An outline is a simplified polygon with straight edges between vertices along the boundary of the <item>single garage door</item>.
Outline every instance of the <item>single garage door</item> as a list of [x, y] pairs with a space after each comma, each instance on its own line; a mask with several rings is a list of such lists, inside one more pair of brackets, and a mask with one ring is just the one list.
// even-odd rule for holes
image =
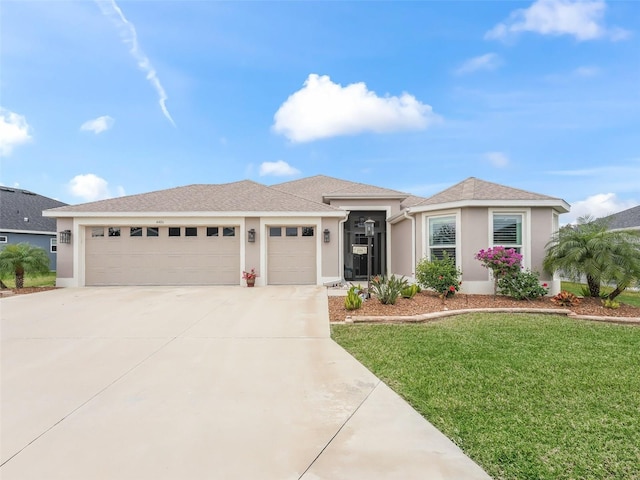
[[314, 226], [268, 226], [267, 265], [268, 283], [274, 285], [295, 285], [316, 284], [316, 232]]
[[190, 227], [186, 226], [164, 227], [152, 227], [122, 226], [116, 227], [87, 227], [85, 237], [85, 285], [217, 285], [240, 284], [240, 239], [238, 226], [228, 226]]

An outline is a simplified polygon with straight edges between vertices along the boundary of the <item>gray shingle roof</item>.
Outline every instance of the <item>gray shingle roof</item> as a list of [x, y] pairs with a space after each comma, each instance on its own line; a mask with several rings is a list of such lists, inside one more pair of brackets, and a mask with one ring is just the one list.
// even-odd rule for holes
[[640, 205], [636, 206], [609, 216], [605, 217], [605, 219], [608, 223], [608, 227], [611, 229], [621, 229], [640, 228]]
[[67, 204], [26, 190], [6, 187], [0, 187], [0, 229], [7, 230], [16, 230], [46, 232], [56, 232], [56, 220], [53, 218], [47, 218], [42, 215], [43, 210], [63, 206]]
[[423, 206], [465, 201], [519, 201], [523, 200], [530, 201], [553, 200], [563, 201], [561, 199], [514, 188], [478, 179], [474, 177], [470, 177], [465, 180], [455, 185], [420, 202], [415, 206]]
[[225, 184], [197, 184], [152, 192], [115, 198], [54, 209], [49, 214], [70, 212], [87, 213], [160, 212], [339, 212], [340, 210], [324, 204], [296, 196], [249, 180]]
[[325, 197], [335, 197], [339, 198], [343, 196], [347, 198], [360, 195], [365, 196], [403, 199], [411, 195], [398, 191], [360, 183], [343, 180], [322, 175], [314, 176], [274, 185], [271, 187], [281, 191], [286, 192], [319, 202], [323, 202]]

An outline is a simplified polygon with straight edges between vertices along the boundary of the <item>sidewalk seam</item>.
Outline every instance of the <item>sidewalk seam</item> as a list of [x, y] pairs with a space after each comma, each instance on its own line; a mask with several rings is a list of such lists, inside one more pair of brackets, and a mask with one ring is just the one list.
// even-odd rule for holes
[[335, 433], [316, 456], [298, 478], [298, 480], [302, 480], [302, 479], [329, 446], [342, 430], [361, 407], [368, 399], [370, 396], [378, 387], [382, 382], [379, 378], [377, 383], [354, 410], [342, 424]]

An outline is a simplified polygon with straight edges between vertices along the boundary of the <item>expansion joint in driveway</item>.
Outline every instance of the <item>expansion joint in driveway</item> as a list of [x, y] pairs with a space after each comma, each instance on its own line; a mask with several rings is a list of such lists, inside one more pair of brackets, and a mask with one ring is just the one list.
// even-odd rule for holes
[[299, 476], [298, 480], [302, 480], [306, 474], [338, 435], [358, 411], [361, 407], [368, 399], [375, 390], [377, 389], [381, 382], [379, 379], [371, 390], [347, 418], [340, 426], [335, 433], [324, 446], [318, 454], [310, 463], [303, 473]]
[[[190, 325], [177, 335], [173, 336], [166, 342], [140, 361], [128, 369], [90, 397], [47, 428], [8, 458], [4, 462], [0, 463], [0, 467], [5, 465], [31, 445], [69, 417], [96, 398], [151, 358], [189, 330], [194, 325]], [[201, 319], [198, 319], [194, 324], [198, 323]]]

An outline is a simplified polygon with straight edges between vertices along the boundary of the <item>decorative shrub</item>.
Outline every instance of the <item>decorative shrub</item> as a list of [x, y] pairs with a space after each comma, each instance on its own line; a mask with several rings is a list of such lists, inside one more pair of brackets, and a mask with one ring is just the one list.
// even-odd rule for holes
[[570, 292], [563, 290], [551, 299], [552, 301], [558, 305], [563, 306], [571, 307], [576, 306], [580, 303], [580, 299], [577, 296]]
[[410, 299], [414, 297], [419, 291], [420, 287], [416, 284], [412, 284], [403, 289], [401, 293], [402, 297], [405, 298]]
[[452, 297], [459, 289], [461, 284], [460, 279], [462, 272], [455, 266], [454, 259], [450, 257], [445, 253], [442, 259], [437, 259], [429, 260], [425, 258], [420, 261], [416, 268], [416, 278], [420, 286], [433, 290], [443, 298]]
[[531, 299], [535, 299], [543, 296], [548, 293], [547, 283], [541, 285], [539, 281], [539, 273], [528, 271], [521, 271], [504, 276], [499, 278], [497, 284], [500, 293], [518, 300]]
[[508, 249], [502, 246], [496, 246], [496, 247], [480, 250], [476, 255], [476, 259], [480, 261], [482, 265], [492, 271], [495, 279], [520, 272], [521, 268], [522, 255], [518, 253], [512, 248]]
[[381, 303], [386, 304], [394, 305], [402, 291], [404, 289], [408, 286], [408, 282], [404, 276], [399, 278], [392, 274], [390, 277], [375, 277], [371, 282], [371, 289]]
[[352, 286], [349, 290], [345, 299], [345, 308], [350, 311], [355, 310], [361, 308], [363, 301], [360, 295], [358, 287]]
[[613, 309], [617, 309], [620, 307], [620, 303], [614, 300], [611, 300], [607, 298], [602, 301], [604, 307], [606, 308]]

